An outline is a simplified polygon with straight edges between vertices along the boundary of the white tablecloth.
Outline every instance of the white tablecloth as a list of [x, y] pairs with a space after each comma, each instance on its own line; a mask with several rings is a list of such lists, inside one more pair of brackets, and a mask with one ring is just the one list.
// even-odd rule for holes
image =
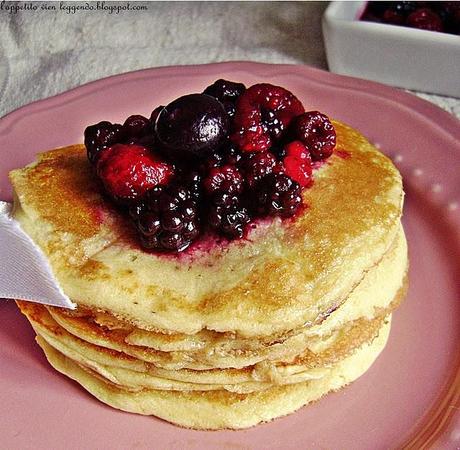
[[[327, 2], [249, 2], [245, 3], [223, 2], [129, 2], [136, 7], [146, 7], [141, 11], [121, 11], [117, 14], [108, 10], [80, 11], [61, 10], [61, 2], [37, 3], [36, 11], [24, 10], [13, 13], [4, 9], [0, 11], [0, 117], [29, 102], [56, 94], [90, 81], [110, 75], [148, 67], [183, 64], [194, 64], [232, 60], [249, 60], [262, 62], [306, 64], [327, 70], [321, 30], [321, 16], [327, 6]], [[424, 97], [460, 117], [460, 99], [420, 94]], [[42, 5], [55, 5], [56, 11], [42, 10]], [[63, 4], [86, 6], [83, 2]]]

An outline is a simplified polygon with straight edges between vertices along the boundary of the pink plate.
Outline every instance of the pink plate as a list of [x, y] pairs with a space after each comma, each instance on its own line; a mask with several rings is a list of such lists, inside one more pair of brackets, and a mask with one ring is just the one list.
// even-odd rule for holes
[[51, 369], [33, 340], [33, 331], [11, 302], [1, 302], [0, 355], [0, 402], [2, 413], [0, 424], [0, 447], [28, 449], [55, 448], [144, 448], [193, 449], [214, 448], [237, 449], [293, 449], [304, 448], [319, 449], [458, 448], [460, 444], [460, 208], [460, 126], [456, 119], [433, 105], [401, 91], [371, 82], [340, 76], [303, 66], [272, 65], [235, 62], [197, 66], [156, 68], [120, 75], [94, 82], [57, 96], [23, 107], [0, 120], [0, 199], [12, 199], [7, 172], [32, 161], [37, 152], [82, 141], [82, 132], [86, 125], [102, 120], [119, 121], [133, 113], [148, 115], [153, 108], [186, 93], [200, 91], [217, 78], [227, 78], [250, 84], [263, 81], [284, 86], [293, 91], [309, 109], [318, 109], [359, 129], [395, 160], [403, 174], [407, 194], [404, 219], [410, 250], [410, 289], [407, 299], [395, 314], [388, 346], [369, 371], [352, 385], [287, 417], [245, 431], [201, 432], [182, 429], [157, 419], [120, 412], [100, 403], [73, 382]]

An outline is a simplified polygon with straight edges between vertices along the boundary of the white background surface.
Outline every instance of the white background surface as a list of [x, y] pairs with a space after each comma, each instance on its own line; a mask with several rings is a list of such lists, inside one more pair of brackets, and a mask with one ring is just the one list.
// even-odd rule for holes
[[[60, 2], [54, 2], [57, 11], [19, 11], [14, 14], [8, 11], [0, 11], [0, 117], [15, 109], [32, 101], [42, 99], [99, 78], [133, 70], [158, 66], [203, 63], [234, 60], [251, 60], [260, 62], [306, 64], [327, 70], [327, 64], [322, 40], [321, 17], [328, 2], [145, 2], [130, 2], [137, 5], [144, 4], [147, 11], [122, 11], [118, 14], [101, 11], [78, 11], [72, 14], [60, 9]], [[421, 94], [420, 95], [460, 117], [460, 100], [451, 98]], [[85, 5], [84, 2], [72, 2], [73, 5]]]

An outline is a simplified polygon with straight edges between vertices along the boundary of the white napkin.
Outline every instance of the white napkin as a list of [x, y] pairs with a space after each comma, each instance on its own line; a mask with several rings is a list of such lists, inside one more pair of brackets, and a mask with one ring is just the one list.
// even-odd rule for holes
[[39, 248], [21, 228], [18, 222], [11, 217], [12, 204], [0, 201], [0, 298], [19, 299], [50, 305], [74, 309], [76, 306], [64, 293], [53, 274], [48, 260]]

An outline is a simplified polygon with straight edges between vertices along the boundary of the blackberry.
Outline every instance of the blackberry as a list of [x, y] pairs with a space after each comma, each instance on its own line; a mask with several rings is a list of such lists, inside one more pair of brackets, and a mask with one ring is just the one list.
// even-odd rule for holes
[[184, 169], [179, 175], [178, 178], [182, 184], [188, 188], [192, 196], [193, 200], [198, 201], [202, 195], [202, 181], [203, 177], [198, 171], [194, 170], [188, 170]]
[[100, 152], [104, 149], [122, 141], [122, 126], [119, 124], [113, 124], [107, 121], [102, 121], [98, 123], [87, 127], [84, 132], [84, 141], [87, 151], [87, 156], [91, 164], [95, 165], [99, 157]]
[[214, 168], [221, 167], [225, 165], [235, 166], [239, 163], [243, 156], [241, 152], [237, 146], [229, 140], [228, 140], [215, 151], [200, 163], [200, 171], [205, 174]]
[[278, 215], [282, 217], [288, 217], [294, 215], [298, 210], [302, 202], [301, 191], [300, 185], [285, 174], [276, 174], [272, 173], [260, 180], [255, 189], [253, 201], [253, 208], [256, 214], [262, 216], [273, 216]]
[[243, 178], [236, 166], [226, 165], [225, 166], [212, 169], [204, 181], [204, 187], [207, 193], [211, 195], [218, 192], [225, 192], [231, 194], [240, 194], [243, 189]]
[[239, 163], [242, 158], [242, 154], [238, 146], [231, 141], [227, 140], [220, 149], [220, 151], [226, 164], [231, 165], [235, 165]]
[[164, 107], [165, 106], [161, 105], [157, 107], [156, 107], [152, 112], [149, 120], [152, 127], [152, 129], [154, 129], [155, 123], [157, 119], [157, 118]]
[[198, 206], [189, 188], [175, 183], [165, 187], [158, 186], [150, 190], [138, 204], [130, 208], [130, 214], [135, 223], [141, 238], [142, 245], [147, 249], [151, 249], [180, 252], [186, 249], [198, 236], [200, 232]]
[[149, 119], [143, 116], [139, 115], [130, 115], [125, 121], [122, 127], [122, 129], [125, 139], [140, 138], [145, 136], [148, 134], [153, 134], [153, 132]]
[[273, 172], [277, 163], [275, 156], [269, 151], [262, 152], [247, 152], [239, 164], [244, 175], [245, 180], [249, 187], [252, 187], [265, 176]]
[[237, 83], [223, 79], [219, 79], [205, 89], [202, 93], [212, 96], [223, 103], [227, 102], [231, 103], [235, 103], [239, 97], [246, 89], [245, 85], [241, 83]]
[[208, 215], [208, 222], [211, 227], [212, 228], [229, 239], [235, 239], [243, 237], [244, 235], [246, 225], [250, 222], [250, 216], [248, 210], [237, 202], [233, 205], [229, 206], [223, 206], [211, 205]]
[[218, 151], [220, 150], [212, 152], [208, 157], [201, 161], [200, 166], [199, 164], [199, 169], [201, 173], [206, 174], [214, 168], [220, 167], [225, 164], [224, 163], [224, 158], [220, 151]]
[[235, 115], [236, 111], [236, 103], [241, 94], [246, 90], [245, 86], [241, 83], [237, 83], [222, 79], [219, 79], [211, 85], [206, 88], [203, 93], [211, 96], [215, 98], [220, 101], [223, 105], [226, 111], [228, 116], [232, 119]]

